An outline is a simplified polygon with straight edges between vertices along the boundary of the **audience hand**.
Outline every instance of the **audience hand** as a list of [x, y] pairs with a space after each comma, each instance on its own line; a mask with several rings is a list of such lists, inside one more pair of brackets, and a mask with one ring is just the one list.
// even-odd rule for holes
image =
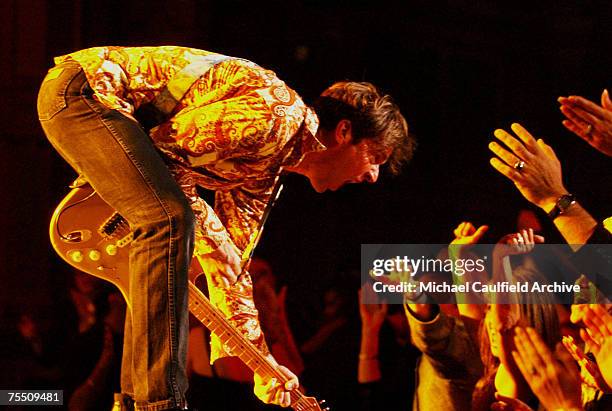
[[363, 293], [375, 294], [371, 287], [365, 286], [359, 292], [359, 310], [362, 323], [362, 330], [377, 334], [382, 326], [386, 317], [388, 307], [386, 303], [374, 304], [363, 304]]
[[506, 149], [496, 142], [489, 143], [489, 149], [498, 156], [491, 159], [490, 163], [494, 168], [513, 182], [521, 193], [527, 200], [548, 212], [552, 210], [558, 198], [563, 195], [568, 193], [563, 184], [562, 179], [561, 165], [552, 148], [541, 139], [536, 140], [530, 133], [519, 124], [515, 123], [510, 126], [518, 138], [500, 129], [494, 132], [495, 136], [508, 147]]
[[561, 105], [560, 110], [566, 118], [562, 123], [567, 129], [586, 141], [597, 150], [608, 156], [612, 156], [612, 101], [609, 96], [608, 91], [604, 90], [601, 96], [601, 106], [585, 98], [578, 96], [560, 97], [558, 100]]
[[[456, 245], [470, 245], [477, 244], [489, 228], [487, 225], [480, 226], [477, 230], [471, 222], [462, 222], [453, 232], [455, 239], [450, 243]], [[466, 246], [461, 248], [467, 248]]]
[[580, 334], [588, 348], [595, 356], [599, 369], [607, 387], [599, 387], [603, 391], [610, 392], [612, 385], [612, 316], [608, 312], [605, 305], [597, 304], [572, 306], [571, 321], [575, 323], [581, 323], [586, 327], [580, 330]]
[[531, 389], [546, 409], [553, 410], [563, 409], [568, 410], [582, 410], [581, 395], [581, 384], [580, 375], [577, 365], [560, 342], [557, 346], [554, 355], [538, 334], [531, 328], [524, 329], [520, 327], [516, 327], [515, 343], [517, 350], [512, 352], [513, 358]]
[[579, 365], [581, 369], [581, 378], [583, 383], [593, 388], [607, 393], [611, 392], [610, 388], [604, 379], [597, 363], [584, 353], [584, 352], [574, 341], [573, 337], [569, 336], [564, 336], [562, 341], [565, 347]]
[[517, 233], [509, 234], [500, 239], [495, 247], [495, 251], [498, 257], [503, 257], [509, 255], [527, 254], [533, 250], [536, 244], [544, 243], [545, 240], [543, 236], [534, 234], [533, 228], [531, 229], [521, 231]]
[[495, 395], [497, 402], [493, 403], [491, 407], [491, 411], [533, 411], [533, 409], [518, 399], [504, 396], [496, 392]]

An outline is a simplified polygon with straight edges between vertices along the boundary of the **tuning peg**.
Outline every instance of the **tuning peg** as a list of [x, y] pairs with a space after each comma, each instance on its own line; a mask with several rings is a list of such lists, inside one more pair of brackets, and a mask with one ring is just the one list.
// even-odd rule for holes
[[[321, 400], [320, 402], [319, 400], [319, 405], [322, 406], [325, 404], [326, 404], [326, 400]], [[331, 408], [327, 407], [322, 410], [323, 411], [329, 411], [330, 409]]]

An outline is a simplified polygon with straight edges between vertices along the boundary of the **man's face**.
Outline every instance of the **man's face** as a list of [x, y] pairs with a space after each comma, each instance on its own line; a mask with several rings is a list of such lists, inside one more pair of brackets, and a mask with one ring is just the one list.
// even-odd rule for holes
[[351, 183], [359, 183], [366, 182], [373, 183], [377, 181], [379, 174], [379, 167], [388, 159], [388, 154], [383, 154], [373, 149], [373, 142], [369, 139], [363, 139], [358, 143], [353, 145], [350, 141], [342, 142], [336, 146], [327, 150], [325, 162], [317, 165], [317, 172], [310, 179], [313, 188], [318, 192], [322, 192], [328, 190], [334, 191], [346, 184]]

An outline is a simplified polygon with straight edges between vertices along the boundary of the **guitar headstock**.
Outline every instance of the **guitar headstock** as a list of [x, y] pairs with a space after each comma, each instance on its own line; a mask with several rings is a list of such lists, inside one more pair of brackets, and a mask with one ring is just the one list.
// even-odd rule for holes
[[329, 407], [321, 408], [325, 405], [326, 401], [325, 400], [317, 401], [317, 399], [313, 397], [309, 397], [303, 396], [300, 400], [293, 404], [292, 403], [292, 408], [296, 411], [329, 411], [330, 409]]

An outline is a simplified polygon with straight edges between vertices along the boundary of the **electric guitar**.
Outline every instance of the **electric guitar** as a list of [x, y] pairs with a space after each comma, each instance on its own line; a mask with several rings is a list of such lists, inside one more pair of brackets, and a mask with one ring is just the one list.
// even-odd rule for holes
[[[128, 222], [99, 197], [89, 184], [78, 184], [78, 180], [71, 187], [71, 191], [60, 203], [53, 214], [50, 225], [50, 237], [52, 245], [61, 258], [73, 267], [114, 284], [120, 290], [128, 304], [129, 277], [128, 260], [130, 244], [133, 238]], [[201, 323], [218, 336], [221, 341], [254, 372], [266, 379], [276, 378], [282, 385], [289, 380], [251, 342], [247, 340], [230, 324], [222, 313], [215, 307], [195, 284], [195, 279], [203, 273], [197, 269], [190, 269], [188, 285], [189, 310]], [[320, 407], [325, 401], [318, 402], [314, 397], [307, 397], [296, 389], [290, 392], [291, 406], [295, 411], [326, 411]], [[198, 264], [194, 258], [194, 264]]]

